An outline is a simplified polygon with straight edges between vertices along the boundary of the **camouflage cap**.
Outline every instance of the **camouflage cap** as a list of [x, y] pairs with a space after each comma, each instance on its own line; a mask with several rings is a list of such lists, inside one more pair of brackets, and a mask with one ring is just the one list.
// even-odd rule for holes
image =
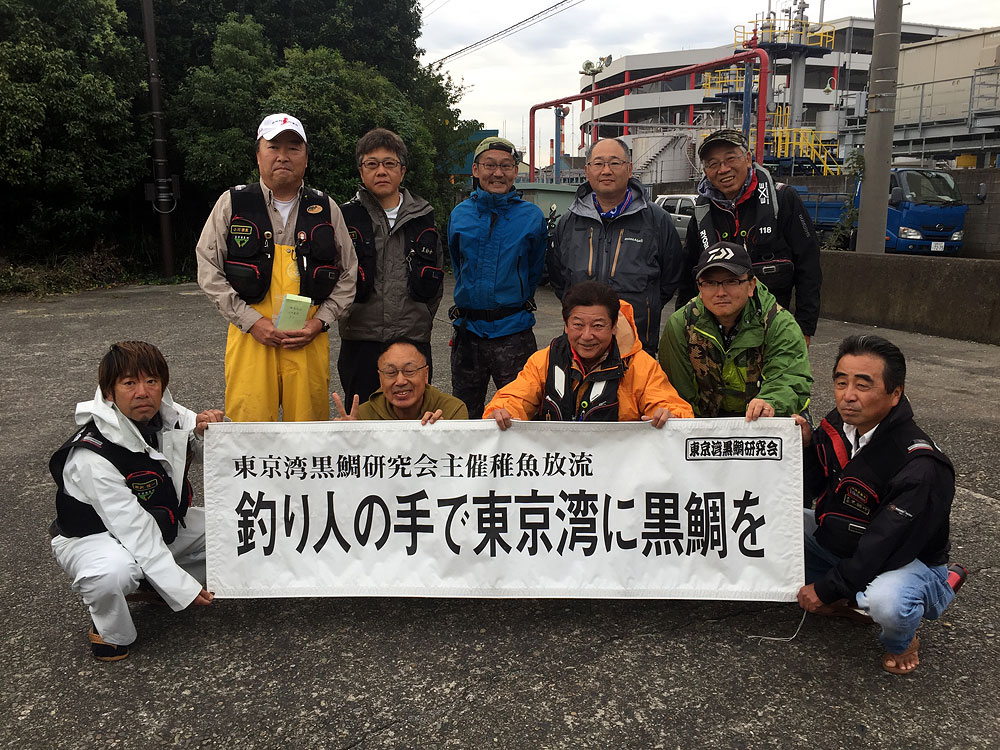
[[710, 146], [722, 143], [726, 143], [735, 145], [749, 151], [749, 145], [747, 139], [741, 131], [729, 128], [724, 128], [711, 133], [703, 140], [698, 149], [698, 153], [699, 159], [704, 159], [704, 153]]
[[703, 251], [694, 270], [697, 280], [707, 270], [714, 268], [722, 268], [731, 272], [739, 277], [752, 271], [752, 262], [745, 248], [737, 244], [729, 242], [719, 242]]
[[513, 143], [506, 139], [494, 136], [486, 138], [478, 144], [474, 152], [474, 161], [483, 153], [489, 150], [497, 150], [509, 153], [513, 156], [515, 163], [520, 163], [521, 157], [521, 153], [517, 151]]

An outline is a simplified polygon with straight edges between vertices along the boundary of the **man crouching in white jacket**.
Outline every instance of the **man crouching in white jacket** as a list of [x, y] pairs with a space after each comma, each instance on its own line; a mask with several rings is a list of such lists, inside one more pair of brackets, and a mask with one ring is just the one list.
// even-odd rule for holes
[[126, 657], [137, 635], [126, 600], [145, 581], [176, 612], [190, 606], [211, 604], [214, 595], [205, 589], [205, 529], [203, 508], [190, 508], [192, 492], [185, 473], [191, 456], [200, 449], [207, 424], [224, 420], [221, 410], [207, 410], [197, 414], [173, 401], [167, 388], [169, 376], [166, 360], [156, 347], [145, 342], [131, 341], [112, 345], [99, 364], [99, 386], [93, 400], [77, 404], [75, 419], [80, 428], [50, 459], [49, 469], [57, 485], [57, 518], [50, 527], [52, 549], [58, 563], [73, 579], [72, 588], [88, 606], [93, 623], [89, 638], [96, 659], [115, 662]]

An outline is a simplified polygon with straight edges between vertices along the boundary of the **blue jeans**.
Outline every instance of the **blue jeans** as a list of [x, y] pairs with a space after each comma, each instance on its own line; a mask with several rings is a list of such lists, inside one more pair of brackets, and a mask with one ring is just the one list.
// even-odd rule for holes
[[[857, 607], [867, 612], [882, 629], [878, 637], [886, 651], [897, 654], [903, 652], [911, 642], [922, 618], [935, 619], [941, 616], [956, 594], [947, 583], [948, 571], [945, 565], [929, 567], [919, 560], [914, 560], [900, 568], [879, 574], [863, 591], [855, 593]], [[819, 580], [842, 559], [821, 546], [813, 535], [816, 525], [813, 510], [805, 509], [804, 514], [805, 542], [805, 572], [807, 585]]]

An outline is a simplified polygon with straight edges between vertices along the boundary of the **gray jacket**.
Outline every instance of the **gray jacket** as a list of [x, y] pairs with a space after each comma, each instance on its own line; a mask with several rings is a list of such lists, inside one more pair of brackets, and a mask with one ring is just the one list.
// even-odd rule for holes
[[[385, 342], [400, 337], [429, 343], [434, 316], [440, 304], [443, 290], [429, 303], [418, 302], [410, 296], [407, 289], [406, 236], [404, 229], [408, 221], [429, 214], [433, 222], [433, 207], [425, 200], [410, 193], [405, 187], [401, 189], [402, 201], [395, 224], [390, 232], [387, 218], [378, 201], [362, 185], [358, 192], [358, 198], [367, 210], [373, 226], [376, 255], [375, 285], [371, 297], [364, 303], [355, 302], [338, 324], [341, 338], [348, 340]], [[437, 266], [441, 268], [442, 254], [439, 240], [436, 254]]]
[[596, 280], [607, 284], [633, 306], [636, 326], [645, 351], [657, 356], [662, 308], [673, 295], [679, 282], [683, 259], [680, 241], [670, 217], [662, 208], [646, 201], [641, 184], [633, 177], [628, 183], [634, 199], [621, 215], [607, 222], [603, 221], [593, 202], [591, 185], [587, 184], [581, 186], [571, 207], [561, 218], [556, 228], [552, 251], [548, 259], [548, 272], [553, 288], [559, 297], [572, 285], [587, 280]]

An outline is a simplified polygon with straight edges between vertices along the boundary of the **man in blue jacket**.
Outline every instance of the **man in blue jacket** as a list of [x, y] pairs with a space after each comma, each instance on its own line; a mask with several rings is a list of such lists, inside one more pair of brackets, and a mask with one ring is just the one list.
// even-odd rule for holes
[[471, 196], [454, 209], [449, 219], [448, 242], [455, 278], [454, 303], [449, 313], [455, 327], [451, 350], [452, 392], [466, 404], [471, 419], [482, 418], [488, 383], [491, 377], [497, 389], [514, 380], [529, 357], [538, 349], [532, 328], [535, 322], [533, 297], [542, 274], [547, 238], [545, 220], [541, 209], [520, 197], [513, 187], [521, 155], [510, 141], [495, 136], [482, 141], [474, 151], [473, 173], [475, 188]]

